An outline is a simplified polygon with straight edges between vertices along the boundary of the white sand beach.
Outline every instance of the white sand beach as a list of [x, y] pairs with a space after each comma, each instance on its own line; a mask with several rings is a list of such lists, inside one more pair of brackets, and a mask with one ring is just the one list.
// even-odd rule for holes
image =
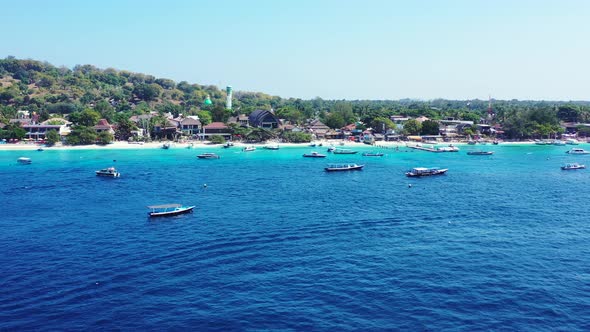
[[[158, 142], [136, 143], [131, 143], [124, 141], [117, 141], [110, 144], [104, 145], [84, 145], [76, 146], [57, 144], [50, 147], [32, 143], [21, 142], [14, 144], [0, 144], [0, 151], [38, 150], [41, 147], [46, 150], [63, 150], [116, 149], [155, 149], [162, 148], [164, 143], [169, 143], [172, 148], [188, 148], [203, 149], [222, 146], [218, 144], [213, 145], [207, 142], [198, 141], [176, 142], [168, 142], [164, 141]], [[311, 143], [280, 143], [275, 141], [271, 141], [264, 143], [252, 143], [234, 142], [236, 147], [253, 146], [258, 148], [271, 144], [278, 144], [282, 147], [302, 147], [309, 146], [313, 143], [327, 147], [331, 146], [340, 147], [369, 147], [369, 145], [363, 143], [340, 140], [318, 140]], [[408, 145], [416, 144], [421, 142], [391, 141], [379, 141], [375, 143], [374, 147], [404, 147]], [[534, 144], [534, 141], [523, 141], [519, 142], [501, 142], [500, 145], [519, 145]], [[438, 145], [446, 145], [451, 144], [459, 146], [468, 144], [465, 142], [439, 142]]]

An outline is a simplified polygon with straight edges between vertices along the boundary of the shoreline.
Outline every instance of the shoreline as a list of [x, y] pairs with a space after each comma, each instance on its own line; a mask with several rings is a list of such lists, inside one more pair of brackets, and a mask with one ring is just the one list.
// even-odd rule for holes
[[[31, 143], [0, 144], [0, 151], [35, 151], [41, 147], [45, 150], [99, 150], [122, 149], [136, 150], [143, 149], [161, 149], [164, 142], [152, 142], [140, 144], [131, 144], [125, 141], [117, 141], [106, 145], [83, 145], [77, 146], [63, 145], [59, 145], [48, 147], [42, 145]], [[420, 144], [431, 145], [427, 143], [399, 141], [382, 141], [376, 142], [373, 146], [358, 142], [317, 140], [312, 143], [322, 144], [322, 147], [364, 147], [371, 148], [406, 147], [409, 145]], [[198, 141], [178, 143], [170, 142], [172, 149], [186, 149], [190, 147], [194, 149], [221, 148], [223, 144], [209, 144]], [[254, 143], [250, 144], [241, 142], [234, 142], [236, 148], [241, 148], [247, 146], [252, 146], [259, 148], [272, 144], [278, 144], [282, 147], [305, 147], [314, 148], [308, 143], [279, 143], [272, 141], [264, 143]], [[500, 142], [499, 146], [506, 145], [531, 145], [536, 143], [533, 141], [523, 141], [521, 142]], [[458, 146], [468, 146], [467, 142], [440, 142], [436, 145], [448, 146], [450, 144]], [[480, 143], [474, 146], [481, 146]], [[489, 143], [485, 146], [493, 144]]]

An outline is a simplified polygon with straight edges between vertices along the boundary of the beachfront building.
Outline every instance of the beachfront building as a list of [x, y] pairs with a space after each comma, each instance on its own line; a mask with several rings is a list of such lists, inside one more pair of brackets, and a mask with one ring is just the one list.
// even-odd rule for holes
[[447, 118], [442, 120], [439, 120], [440, 128], [439, 128], [441, 135], [451, 138], [463, 134], [463, 130], [468, 127], [470, 128], [474, 126], [474, 121], [468, 121], [456, 120], [453, 118]]
[[279, 127], [279, 120], [272, 111], [264, 110], [255, 110], [249, 115], [248, 120], [250, 125], [254, 127], [269, 129], [274, 129]]
[[97, 133], [103, 132], [107, 132], [114, 135], [115, 132], [112, 125], [110, 125], [106, 119], [100, 119], [97, 125], [94, 126], [94, 130], [95, 129]]
[[326, 137], [326, 133], [330, 132], [330, 128], [319, 120], [317, 119], [312, 121], [311, 121], [307, 127], [307, 130], [313, 135], [315, 139], [323, 139]]
[[586, 123], [568, 122], [563, 122], [562, 121], [561, 126], [564, 130], [565, 135], [566, 134], [576, 134], [576, 137], [581, 128], [584, 128], [583, 132], [585, 137], [586, 131], [587, 133], [589, 129], [590, 131], [590, 123]]
[[190, 116], [186, 118], [179, 121], [179, 123], [180, 129], [183, 135], [191, 136], [197, 135], [200, 133], [201, 129], [201, 123], [198, 118], [197, 116], [195, 120], [195, 117]]
[[[21, 127], [26, 131], [24, 139], [29, 140], [42, 141], [46, 139], [46, 134], [51, 130], [55, 130], [62, 138], [70, 133], [71, 129], [71, 122], [61, 118], [53, 118], [45, 121], [41, 123], [37, 123], [38, 117], [34, 116], [33, 118], [23, 117], [22, 116], [17, 119], [10, 119], [9, 122], [12, 123], [19, 123]], [[18, 114], [22, 115], [22, 113]]]
[[221, 136], [227, 140], [231, 139], [232, 134], [230, 128], [222, 122], [214, 122], [202, 127], [202, 131], [199, 135], [200, 138], [204, 140], [210, 140], [214, 136]]
[[390, 115], [390, 120], [395, 124], [394, 131], [399, 133], [403, 131], [403, 128], [405, 124], [411, 118], [399, 115], [392, 115], [391, 117]]
[[240, 115], [234, 117], [230, 117], [228, 121], [228, 123], [234, 123], [242, 127], [244, 127], [246, 128], [250, 126], [249, 122], [249, 118], [248, 116], [244, 114], [240, 114]]

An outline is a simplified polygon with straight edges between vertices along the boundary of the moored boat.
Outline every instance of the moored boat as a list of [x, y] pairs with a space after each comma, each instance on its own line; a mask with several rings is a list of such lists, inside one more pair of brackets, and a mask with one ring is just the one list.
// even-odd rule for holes
[[20, 164], [24, 165], [31, 164], [32, 162], [30, 158], [26, 157], [21, 157], [17, 159], [17, 163]]
[[109, 167], [104, 169], [98, 170], [95, 172], [97, 176], [107, 177], [111, 177], [115, 178], [120, 177], [120, 173], [113, 167]]
[[359, 165], [352, 163], [354, 164], [331, 164], [326, 167], [325, 166], [325, 171], [329, 172], [344, 171], [361, 170], [365, 166], [363, 165]]
[[335, 154], [355, 154], [359, 151], [356, 151], [348, 149], [336, 149], [332, 152]]
[[383, 153], [377, 152], [366, 152], [362, 154], [362, 156], [375, 157], [380, 157], [384, 155]]
[[585, 150], [581, 148], [573, 148], [568, 151], [566, 151], [566, 153], [571, 154], [590, 154], [590, 151]]
[[326, 156], [326, 155], [318, 153], [319, 152], [312, 151], [314, 152], [303, 154], [303, 157], [314, 158], [325, 158]]
[[336, 148], [334, 146], [330, 146], [327, 150], [327, 152], [333, 152]]
[[203, 153], [197, 156], [197, 158], [202, 159], [220, 159], [220, 156], [214, 153], [205, 152], [207, 153]]
[[244, 148], [243, 147], [242, 151], [247, 152], [251, 151], [255, 151], [256, 149], [256, 148], [252, 146], [248, 146]]
[[171, 144], [169, 143], [165, 143], [160, 147], [163, 149], [169, 149], [171, 146]]
[[576, 163], [569, 163], [561, 167], [561, 169], [564, 170], [571, 170], [584, 169], [586, 168], [585, 165], [583, 165]]
[[223, 146], [223, 148], [228, 148], [233, 146], [235, 145], [231, 142], [226, 142]]
[[470, 151], [466, 153], [469, 155], [491, 155], [495, 152], [491, 151]]
[[277, 144], [273, 144], [271, 145], [267, 145], [263, 147], [264, 149], [271, 150], [279, 150], [279, 145]]
[[579, 145], [579, 142], [575, 139], [567, 139], [566, 142], [566, 144], [571, 145]]
[[161, 205], [147, 206], [151, 211], [147, 213], [150, 217], [154, 217], [171, 216], [192, 212], [195, 206], [184, 206], [180, 204], [164, 204], [166, 205]]
[[424, 168], [420, 167], [418, 168], [414, 168], [405, 173], [407, 177], [422, 177], [427, 176], [440, 175], [445, 174], [448, 170], [449, 169], [429, 168]]

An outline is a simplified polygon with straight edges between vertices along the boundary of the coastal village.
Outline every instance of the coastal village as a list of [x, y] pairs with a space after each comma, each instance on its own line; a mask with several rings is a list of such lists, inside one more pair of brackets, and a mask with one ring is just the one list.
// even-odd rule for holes
[[[391, 128], [367, 128], [361, 123], [352, 123], [340, 128], [331, 128], [318, 119], [309, 119], [302, 125], [297, 125], [279, 117], [271, 110], [258, 109], [249, 114], [240, 114], [229, 118], [227, 122], [212, 122], [204, 125], [197, 115], [179, 116], [174, 117], [171, 113], [163, 114], [168, 123], [160, 123], [150, 126], [151, 120], [159, 115], [157, 112], [130, 116], [129, 121], [135, 125], [127, 137], [118, 134], [118, 125], [109, 123], [107, 119], [100, 119], [92, 128], [97, 134], [107, 133], [115, 140], [133, 142], [148, 142], [153, 140], [183, 142], [211, 142], [222, 143], [226, 141], [251, 142], [263, 142], [267, 140], [282, 142], [289, 142], [281, 138], [282, 133], [298, 133], [307, 134], [305, 140], [298, 143], [306, 143], [318, 140], [331, 140], [377, 144], [381, 142], [403, 141], [424, 142], [460, 142], [501, 140], [505, 138], [501, 125], [490, 125], [482, 118], [479, 124], [472, 121], [449, 118], [438, 120], [432, 120], [424, 116], [413, 118], [401, 115], [390, 115]], [[44, 121], [39, 121], [39, 116], [26, 111], [17, 111], [17, 118], [9, 119], [9, 124], [15, 124], [25, 130], [22, 138], [4, 139], [0, 143], [33, 143], [42, 144], [47, 143], [47, 135], [51, 130], [59, 134], [59, 143], [66, 144], [68, 135], [72, 132], [72, 122], [63, 117], [53, 117]], [[578, 135], [578, 127], [590, 127], [590, 123], [564, 123], [560, 125], [563, 133], [559, 138], [587, 140], [585, 135]], [[421, 125], [426, 122], [434, 123], [437, 127], [428, 134], [408, 133], [407, 123], [417, 123]], [[268, 132], [266, 139], [259, 137], [244, 137], [237, 128], [249, 129], [258, 128]], [[0, 123], [0, 129], [6, 128], [7, 124]]]

